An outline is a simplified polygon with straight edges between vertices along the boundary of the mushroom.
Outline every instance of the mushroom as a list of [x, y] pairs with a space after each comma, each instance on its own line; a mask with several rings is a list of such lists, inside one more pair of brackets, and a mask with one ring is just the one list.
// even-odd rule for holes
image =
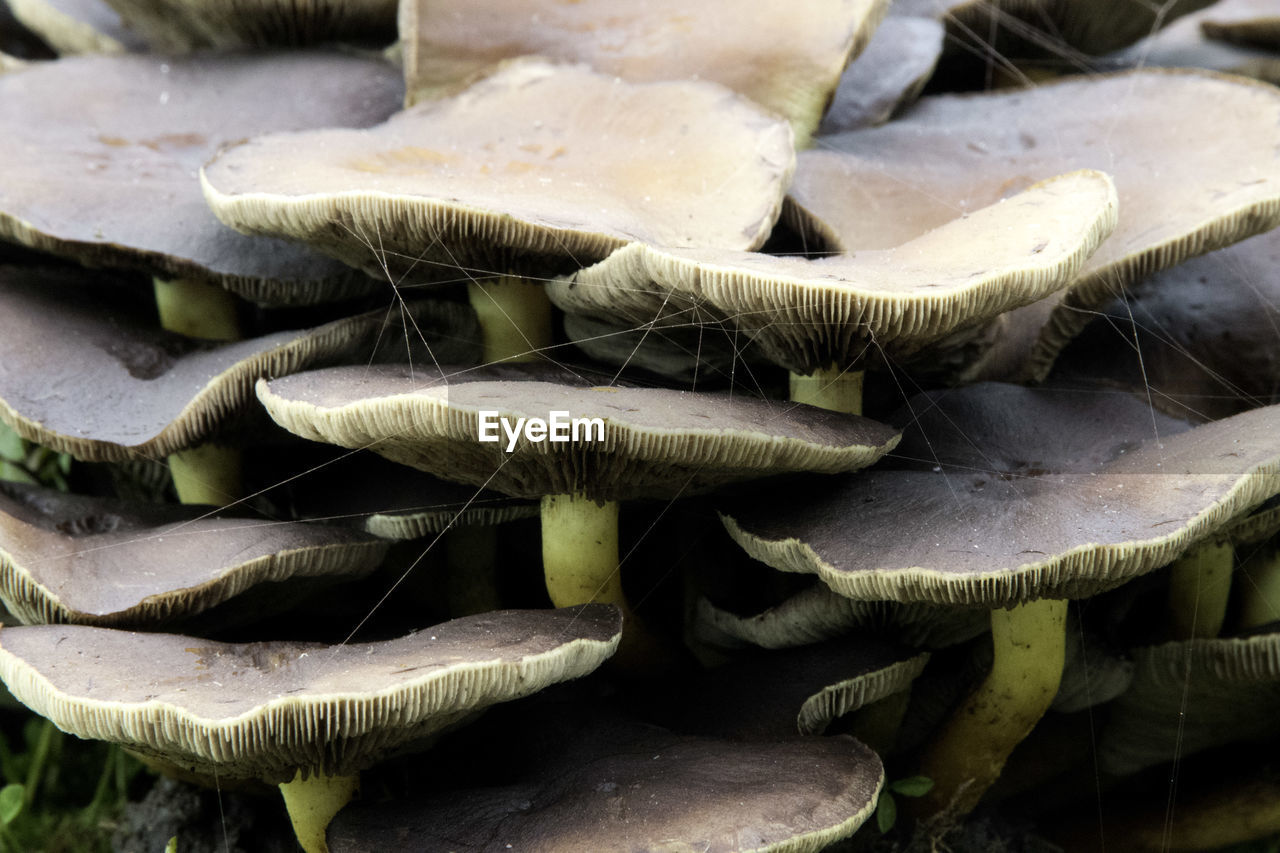
[[942, 51], [944, 28], [938, 21], [929, 18], [891, 14], [880, 23], [865, 50], [852, 61], [840, 79], [831, 103], [818, 129], [819, 135], [827, 135], [884, 123], [915, 100], [933, 72]]
[[[820, 147], [801, 153], [784, 217], [843, 251], [864, 251], [900, 245], [958, 216], [978, 210], [1036, 181], [1076, 168], [1104, 168], [1115, 181], [1121, 213], [1114, 233], [1087, 262], [1068, 288], [1007, 315], [1005, 332], [980, 362], [960, 371], [962, 378], [1044, 378], [1061, 348], [1126, 285], [1188, 259], [1280, 225], [1280, 93], [1272, 86], [1200, 72], [1147, 71], [1067, 80], [1022, 91], [921, 99], [908, 115], [885, 126], [824, 137]], [[831, 186], [857, 186], [855, 198], [875, 201], [851, 204], [830, 191]], [[1234, 128], [1204, 145], [1205, 127]]]
[[874, 812], [884, 771], [874, 751], [846, 736], [749, 743], [676, 735], [649, 725], [593, 719], [570, 730], [562, 725], [564, 749], [538, 762], [515, 785], [440, 793], [420, 800], [353, 806], [339, 814], [328, 837], [333, 853], [443, 849], [472, 853], [494, 849], [556, 850], [565, 853], [596, 853], [662, 849], [725, 852], [747, 850], [812, 853], [852, 834]]
[[1055, 382], [1095, 382], [1100, 380], [1149, 395], [1152, 405], [1178, 418], [1198, 421], [1218, 419], [1255, 407], [1280, 402], [1280, 353], [1275, 345], [1280, 324], [1280, 279], [1274, 272], [1280, 263], [1280, 230], [1274, 230], [1185, 262], [1130, 286], [1065, 349], [1055, 374]]
[[259, 584], [296, 578], [367, 574], [377, 566], [386, 552], [386, 543], [349, 530], [301, 523], [210, 517], [197, 510], [73, 496], [34, 487], [0, 484], [0, 601], [18, 620], [28, 623], [62, 622], [110, 627], [151, 627], [187, 617], [226, 601]]
[[1207, 37], [1201, 23], [1213, 15], [1217, 9], [1229, 9], [1235, 0], [1219, 0], [1209, 8], [1184, 16], [1126, 48], [1103, 57], [1098, 63], [1107, 68], [1167, 67], [1172, 68], [1199, 68], [1246, 76], [1272, 83], [1280, 82], [1280, 56], [1273, 50], [1221, 41]]
[[[1121, 395], [1084, 395], [985, 384], [962, 390], [918, 396], [908, 404], [915, 420], [896, 453], [909, 464], [900, 470], [875, 470], [776, 496], [768, 511], [754, 504], [728, 505], [723, 516], [731, 535], [754, 557], [783, 570], [814, 573], [839, 594], [866, 600], [926, 601], [990, 608], [996, 656], [990, 675], [935, 739], [922, 763], [935, 782], [929, 808], [967, 813], [999, 772], [1009, 751], [1034, 725], [1058, 691], [1064, 651], [1065, 599], [1093, 594], [1169, 563], [1188, 547], [1280, 490], [1280, 452], [1273, 437], [1280, 426], [1280, 406], [1261, 409], [1190, 430], [1153, 414], [1138, 400]], [[899, 535], [905, 523], [915, 532], [909, 539]]]
[[541, 499], [544, 574], [552, 601], [560, 606], [600, 599], [626, 608], [619, 575], [617, 524], [619, 499], [646, 497], [672, 498], [779, 471], [840, 471], [866, 466], [895, 445], [893, 430], [871, 421], [803, 406], [781, 408], [771, 402], [713, 394], [689, 394], [658, 389], [598, 387], [543, 381], [550, 372], [535, 365], [509, 365], [497, 372], [498, 381], [486, 381], [494, 369], [482, 368], [434, 381], [395, 367], [313, 371], [258, 384], [258, 395], [277, 424], [303, 437], [347, 447], [368, 448], [395, 461], [435, 474], [519, 497]]
[[401, 5], [399, 23], [409, 104], [440, 97], [502, 60], [530, 54], [587, 65], [608, 76], [636, 83], [694, 79], [717, 82], [789, 120], [801, 144], [812, 134], [846, 65], [863, 50], [889, 4], [883, 0], [812, 0], [801, 7], [783, 7], [766, 0], [705, 0], [695, 5], [668, 0], [639, 3], [628, 0], [592, 0], [571, 4], [525, 0], [410, 0]]
[[[753, 248], [765, 242], [779, 209], [795, 158], [787, 125], [718, 85], [700, 82], [628, 83], [576, 66], [559, 67], [529, 60], [511, 63], [452, 98], [421, 103], [373, 129], [268, 135], [225, 150], [201, 172], [207, 199], [220, 220], [248, 233], [292, 237], [358, 266], [398, 271], [443, 269], [452, 278], [463, 275], [485, 331], [487, 363], [512, 358], [533, 359], [550, 343], [550, 312], [542, 290], [521, 275], [543, 276], [598, 259], [636, 238], [669, 245]], [[281, 166], [306, 161], [305, 171]]]
[[550, 684], [587, 675], [613, 652], [621, 635], [617, 610], [601, 604], [553, 611], [503, 611], [455, 620], [394, 640], [333, 646], [291, 642], [228, 644], [177, 635], [135, 633], [82, 626], [9, 626], [0, 631], [0, 678], [23, 703], [76, 736], [115, 742], [187, 769], [223, 778], [257, 778], [280, 786], [301, 844], [308, 853], [327, 851], [323, 836], [329, 820], [354, 794], [357, 772], [387, 755], [455, 725], [472, 711], [530, 694]]
[[[84, 460], [105, 461], [169, 456], [179, 494], [190, 503], [223, 504], [238, 496], [239, 466], [189, 465], [183, 451], [193, 452], [200, 461], [209, 440], [236, 418], [249, 411], [253, 382], [263, 375], [276, 375], [348, 356], [365, 360], [386, 323], [399, 320], [384, 310], [351, 317], [308, 330], [278, 333], [221, 345], [202, 345], [153, 327], [152, 308], [130, 281], [88, 274], [74, 268], [59, 271], [0, 266], [0, 356], [11, 368], [0, 375], [0, 417], [23, 437]], [[442, 355], [468, 359], [465, 334], [451, 340], [468, 313], [462, 306], [418, 302], [407, 309], [421, 330], [436, 342]], [[401, 359], [406, 355], [390, 335], [388, 357]]]
[[[811, 260], [737, 251], [669, 249], [637, 243], [620, 249], [603, 262], [551, 284], [552, 300], [566, 311], [625, 316], [636, 322], [655, 322], [665, 313], [682, 318], [706, 310], [741, 329], [751, 343], [791, 372], [791, 399], [838, 411], [861, 413], [862, 365], [877, 359], [895, 361], [1010, 309], [1036, 302], [1064, 286], [1116, 225], [1115, 190], [1107, 176], [1097, 172], [1080, 172], [1045, 181], [1011, 198], [953, 220], [914, 239], [881, 250], [867, 249]], [[850, 193], [847, 181], [827, 186], [826, 197], [838, 194], [865, 207], [861, 193]]]

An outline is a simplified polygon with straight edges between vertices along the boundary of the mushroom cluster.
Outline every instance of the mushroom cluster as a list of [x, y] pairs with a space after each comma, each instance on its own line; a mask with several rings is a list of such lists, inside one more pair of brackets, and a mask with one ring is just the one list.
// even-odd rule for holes
[[[75, 459], [56, 484], [0, 484], [0, 679], [18, 701], [68, 734], [118, 744], [159, 773], [249, 798], [277, 786], [304, 851], [924, 849], [955, 843], [981, 812], [1073, 846], [1118, 802], [1166, 797], [1191, 850], [1280, 833], [1280, 799], [1261, 765], [1233, 804], [1226, 781], [1204, 802], [1159, 788], [1171, 762], [1240, 763], [1238, 743], [1275, 742], [1280, 589], [1280, 96], [1279, 12], [1260, 1], [1117, 3], [816, 0], [797, 10], [766, 2], [477, 2], [12, 0], [0, 28], [0, 439]], [[1113, 829], [1137, 849], [1161, 834], [1133, 817]], [[1163, 50], [1192, 36], [1216, 50]]]

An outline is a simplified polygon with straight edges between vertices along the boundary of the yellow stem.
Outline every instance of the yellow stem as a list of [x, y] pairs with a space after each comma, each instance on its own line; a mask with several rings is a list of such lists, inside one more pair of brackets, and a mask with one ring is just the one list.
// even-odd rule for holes
[[1274, 541], [1263, 546], [1243, 565], [1238, 588], [1241, 603], [1239, 630], [1247, 630], [1280, 620], [1280, 543]]
[[790, 397], [792, 401], [849, 414], [862, 415], [864, 372], [860, 370], [844, 370], [833, 366], [819, 370], [808, 377], [792, 373], [790, 377]]
[[240, 340], [241, 334], [238, 317], [238, 301], [234, 295], [219, 286], [183, 279], [166, 280], [155, 277], [153, 281], [156, 302], [161, 324], [164, 329], [192, 338], [220, 341]]
[[328, 853], [326, 834], [327, 828], [332, 819], [358, 792], [359, 784], [357, 776], [325, 776], [313, 775], [304, 780], [300, 771], [293, 780], [279, 785], [298, 841], [305, 853]]
[[176, 452], [168, 457], [169, 469], [180, 501], [185, 504], [205, 504], [224, 506], [238, 500], [243, 494], [241, 475], [241, 455], [239, 450], [210, 444], [206, 444]]
[[1231, 584], [1234, 552], [1231, 544], [1206, 542], [1193, 547], [1172, 563], [1168, 596], [1172, 636], [1178, 640], [1218, 637], [1224, 621]]
[[467, 285], [470, 304], [477, 314], [482, 330], [485, 363], [537, 361], [540, 353], [552, 344], [551, 312], [550, 302], [542, 285], [520, 277], [505, 276], [479, 281], [473, 280]]
[[919, 803], [918, 813], [925, 816], [944, 816], [953, 819], [968, 814], [999, 775], [1010, 753], [1030, 732], [1050, 706], [1058, 690], [1065, 659], [1066, 601], [1046, 599], [991, 612], [994, 655], [991, 671], [981, 685], [949, 719], [924, 754], [921, 773], [934, 780], [934, 787]]

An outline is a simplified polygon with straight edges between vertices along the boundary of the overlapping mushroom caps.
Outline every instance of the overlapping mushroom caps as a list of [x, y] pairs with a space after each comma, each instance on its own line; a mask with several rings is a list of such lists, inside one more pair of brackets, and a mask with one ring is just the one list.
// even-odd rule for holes
[[[587, 387], [584, 382], [542, 381], [552, 373], [532, 364], [470, 370], [441, 381], [389, 366], [380, 370], [333, 368], [258, 384], [258, 395], [274, 419], [291, 432], [313, 440], [370, 449], [393, 460], [445, 477], [516, 496], [541, 498], [544, 571], [553, 602], [562, 605], [600, 599], [624, 605], [618, 568], [617, 500], [642, 497], [674, 498], [731, 482], [783, 471], [833, 472], [866, 466], [892, 448], [897, 439], [891, 429], [873, 421], [802, 406], [787, 406], [743, 397], [624, 387]], [[540, 433], [523, 430], [531, 418], [543, 421]]]
[[1206, 35], [1212, 38], [1275, 49], [1280, 46], [1280, 10], [1275, 3], [1267, 0], [1231, 0], [1217, 3], [1204, 14], [1201, 26]]
[[684, 736], [633, 723], [629, 726], [592, 725], [573, 731], [569, 747], [539, 764], [516, 785], [443, 793], [425, 800], [374, 804], [346, 809], [336, 819], [328, 839], [334, 853], [444, 849], [471, 853], [504, 848], [588, 853], [692, 849], [717, 853], [748, 850], [811, 853], [850, 835], [874, 812], [884, 773], [878, 757], [869, 748], [847, 736], [750, 743]]
[[[744, 503], [727, 508], [724, 519], [732, 535], [755, 557], [784, 570], [816, 573], [831, 588], [852, 598], [934, 602], [1012, 609], [991, 611], [997, 655], [991, 676], [942, 733], [925, 760], [926, 772], [938, 783], [932, 794], [936, 807], [970, 808], [998, 773], [1008, 751], [1034, 724], [1059, 688], [1066, 598], [1090, 595], [1167, 564], [1196, 541], [1280, 491], [1280, 407], [1263, 408], [1189, 431], [1127, 395], [1055, 393], [994, 384], [914, 398], [908, 406], [915, 419], [898, 452], [915, 467], [864, 472], [819, 489], [807, 484], [794, 494], [774, 495], [775, 509]], [[988, 716], [1005, 726], [999, 735], [975, 721]], [[910, 523], [914, 536], [900, 536], [904, 523]], [[1007, 674], [1020, 686], [1016, 691], [1003, 680]]]
[[394, 69], [381, 62], [335, 53], [252, 54], [211, 54], [187, 58], [136, 56], [87, 56], [61, 60], [0, 78], [0, 163], [8, 176], [0, 190], [0, 236], [91, 265], [140, 270], [158, 277], [225, 288], [262, 303], [306, 304], [370, 291], [371, 283], [348, 268], [314, 252], [278, 240], [247, 238], [221, 225], [204, 204], [195, 173], [221, 146], [261, 132], [322, 126], [363, 126], [382, 120], [397, 108], [402, 87]]
[[1223, 41], [1207, 36], [1202, 25], [1216, 14], [1229, 13], [1238, 2], [1248, 5], [1249, 0], [1219, 0], [1208, 8], [1179, 18], [1171, 24], [1124, 49], [1103, 57], [1099, 63], [1107, 68], [1166, 67], [1173, 68], [1199, 68], [1247, 76], [1275, 84], [1280, 82], [1280, 54], [1275, 49]]
[[[552, 284], [552, 299], [566, 311], [623, 315], [639, 323], [658, 321], [664, 313], [681, 319], [705, 310], [743, 329], [754, 344], [792, 372], [792, 399], [838, 410], [861, 412], [861, 371], [864, 363], [910, 356], [960, 330], [973, 327], [1007, 310], [1036, 301], [1064, 286], [1116, 225], [1115, 189], [1106, 175], [1096, 172], [1080, 172], [1045, 181], [1015, 196], [882, 249], [865, 248], [816, 260], [732, 251], [666, 249], [637, 243], [619, 250], [603, 262]], [[866, 205], [861, 186], [835, 180], [823, 189], [824, 198], [842, 206]], [[849, 243], [860, 239], [856, 231], [840, 232]]]
[[179, 766], [221, 778], [255, 778], [281, 785], [302, 845], [310, 853], [324, 850], [324, 826], [354, 791], [354, 774], [385, 756], [452, 726], [472, 711], [536, 692], [547, 685], [589, 674], [616, 649], [621, 630], [617, 610], [602, 604], [551, 611], [503, 611], [455, 620], [395, 640], [334, 646], [291, 642], [228, 644], [177, 635], [135, 633], [82, 626], [5, 627], [0, 633], [0, 676], [17, 698], [77, 736], [115, 742]]
[[[1121, 214], [1115, 232], [1091, 258], [1067, 290], [1009, 314], [1009, 326], [983, 361], [965, 375], [1043, 377], [1061, 349], [1122, 286], [1187, 259], [1280, 225], [1280, 94], [1271, 86], [1206, 73], [1150, 71], [1063, 81], [1019, 92], [923, 98], [908, 115], [884, 127], [824, 137], [821, 146], [800, 155], [788, 215], [845, 250], [863, 251], [897, 245], [1043, 178], [1082, 167], [1102, 168], [1115, 179]], [[828, 189], [834, 184], [856, 187], [857, 205], [838, 200]], [[1233, 128], [1217, 134], [1213, 145], [1204, 144], [1205, 127]]]
[[[218, 345], [200, 344], [156, 328], [149, 315], [154, 310], [130, 282], [84, 274], [77, 270], [40, 270], [0, 267], [0, 351], [8, 368], [0, 376], [0, 417], [23, 437], [85, 460], [112, 461], [133, 458], [160, 458], [201, 444], [247, 410], [255, 380], [343, 358], [367, 360], [386, 323], [400, 323], [399, 317], [380, 310], [340, 320], [309, 330], [277, 333], [253, 339]], [[424, 303], [416, 307], [418, 329], [438, 345], [442, 356], [466, 359], [467, 335], [456, 336], [459, 320], [465, 330], [467, 312], [464, 306]], [[238, 497], [238, 471], [201, 469], [185, 494], [196, 503], [225, 503], [228, 496]], [[404, 351], [395, 347], [399, 337], [388, 335], [392, 358], [403, 359]]]
[[1106, 381], [1149, 394], [1152, 404], [1174, 416], [1198, 421], [1223, 417], [1257, 406], [1280, 402], [1280, 351], [1277, 347], [1277, 331], [1280, 327], [1280, 278], [1274, 272], [1280, 265], [1280, 230], [1273, 230], [1224, 249], [1188, 261], [1130, 287], [1065, 350], [1057, 368], [1057, 381]]
[[889, 3], [880, 0], [817, 0], [798, 7], [784, 7], [766, 0], [705, 0], [697, 4], [627, 0], [589, 0], [568, 5], [549, 1], [473, 0], [412, 0], [401, 4], [399, 22], [409, 103], [441, 96], [499, 61], [529, 54], [587, 64], [605, 74], [634, 82], [697, 79], [720, 83], [788, 119], [802, 141], [813, 132], [847, 63], [862, 51]]
[[485, 322], [489, 362], [533, 353], [550, 343], [549, 309], [540, 289], [504, 277], [514, 272], [543, 277], [598, 259], [627, 242], [640, 239], [673, 246], [759, 247], [769, 235], [794, 164], [790, 130], [785, 123], [716, 84], [697, 82], [631, 84], [576, 66], [557, 66], [531, 60], [509, 64], [453, 98], [421, 103], [371, 130], [269, 135], [226, 150], [201, 172], [207, 199], [220, 219], [242, 231], [301, 239], [356, 266], [426, 275], [440, 269], [452, 280], [470, 279], [473, 302]]
[[67, 495], [43, 489], [2, 484], [0, 488], [0, 599], [8, 611], [26, 623], [63, 622], [103, 626], [149, 628], [201, 612], [259, 584], [298, 578], [365, 574], [374, 569], [386, 552], [386, 543], [346, 529], [298, 523], [200, 516], [195, 509], [139, 504]]

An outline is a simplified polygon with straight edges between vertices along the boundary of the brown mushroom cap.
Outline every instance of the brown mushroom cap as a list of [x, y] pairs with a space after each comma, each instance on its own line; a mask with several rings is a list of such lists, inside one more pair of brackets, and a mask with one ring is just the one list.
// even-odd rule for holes
[[1219, 419], [1256, 406], [1280, 402], [1280, 275], [1280, 230], [1274, 230], [1183, 263], [1130, 287], [1064, 351], [1057, 367], [1057, 378], [1102, 378], [1148, 395], [1155, 406], [1177, 417], [1195, 420]]
[[380, 245], [390, 266], [423, 274], [439, 267], [456, 279], [458, 267], [505, 274], [516, 260], [532, 255], [585, 264], [634, 239], [675, 246], [757, 247], [765, 240], [778, 214], [794, 160], [789, 127], [721, 86], [696, 82], [631, 84], [575, 66], [554, 66], [531, 60], [512, 63], [453, 98], [417, 105], [376, 128], [268, 135], [224, 151], [201, 172], [207, 198], [218, 218], [244, 232], [300, 239], [353, 265], [381, 270], [368, 245]]
[[0, 598], [7, 609], [25, 623], [66, 622], [104, 626], [150, 626], [196, 613], [232, 598], [253, 585], [296, 577], [364, 574], [375, 568], [386, 551], [386, 544], [349, 530], [314, 525], [198, 516], [198, 510], [142, 505], [65, 495], [47, 490], [5, 484], [0, 487]]
[[[1123, 285], [1192, 257], [1280, 225], [1280, 95], [1274, 87], [1205, 73], [1150, 71], [1064, 81], [1018, 92], [923, 98], [908, 116], [882, 127], [823, 138], [821, 147], [800, 154], [789, 212], [845, 252], [893, 247], [1050, 175], [1086, 167], [1105, 169], [1115, 180], [1121, 212], [1115, 232], [1090, 259], [1067, 291], [1017, 311], [1031, 324], [1030, 349], [1011, 339], [1015, 354], [994, 354], [1031, 374], [1043, 376], [1061, 348]], [[1204, 133], [1216, 127], [1215, 145], [1204, 145]]]
[[918, 470], [876, 470], [772, 496], [777, 508], [733, 504], [722, 514], [731, 534], [752, 556], [783, 570], [815, 573], [836, 592], [854, 598], [1008, 606], [1033, 599], [1088, 596], [1166, 564], [1195, 542], [1280, 491], [1280, 406], [1261, 409], [1175, 434], [1159, 428], [1158, 417], [1137, 403], [1123, 420], [1115, 404], [1121, 395], [1059, 395], [1008, 386], [982, 386], [913, 399], [913, 411], [942, 408], [930, 427], [911, 431], [899, 450]]
[[473, 853], [495, 849], [552, 850], [562, 853], [621, 853], [640, 850], [694, 850], [721, 853], [750, 850], [802, 853], [819, 850], [853, 833], [874, 811], [884, 772], [876, 753], [849, 737], [795, 739], [770, 743], [745, 743], [680, 736], [647, 727], [629, 734], [574, 731], [575, 748], [540, 767], [534, 778], [514, 786], [440, 794], [421, 802], [354, 805], [339, 814], [328, 835], [333, 853], [443, 849]]
[[0, 77], [0, 162], [8, 178], [0, 189], [0, 236], [91, 265], [135, 269], [166, 278], [185, 278], [220, 285], [256, 301], [301, 304], [367, 292], [374, 283], [328, 258], [281, 241], [246, 238], [223, 226], [206, 207], [196, 178], [199, 168], [223, 145], [260, 132], [323, 126], [363, 126], [382, 120], [398, 106], [401, 89], [395, 70], [381, 62], [346, 55], [296, 52], [291, 54], [209, 55], [186, 58], [139, 56], [88, 56], [61, 60]]
[[7, 626], [0, 634], [0, 677], [19, 700], [76, 736], [118, 743], [189, 769], [228, 778], [257, 778], [278, 784], [301, 774], [350, 775], [396, 749], [440, 731], [472, 711], [533, 693], [549, 684], [586, 675], [613, 653], [621, 633], [617, 609], [602, 604], [550, 611], [503, 611], [454, 620], [396, 640], [335, 646], [290, 642], [227, 644], [176, 635], [143, 634], [82, 626]]
[[[832, 472], [866, 466], [892, 448], [897, 438], [891, 429], [870, 420], [812, 408], [724, 395], [637, 388], [575, 386], [538, 380], [539, 370], [529, 371], [530, 381], [484, 381], [489, 369], [479, 368], [442, 383], [393, 365], [380, 368], [333, 368], [260, 383], [257, 394], [278, 424], [303, 437], [348, 447], [368, 448], [396, 461], [440, 476], [528, 499], [550, 494], [583, 494], [597, 501], [690, 494], [727, 482], [794, 470]], [[505, 440], [479, 442], [479, 417], [484, 410], [515, 424], [517, 418], [549, 418], [551, 412], [565, 412], [567, 418], [602, 418], [604, 438], [553, 443], [520, 437], [510, 454]], [[497, 375], [517, 376], [526, 371], [513, 365]]]
[[[309, 330], [279, 333], [217, 346], [201, 344], [155, 328], [149, 294], [131, 290], [126, 283], [76, 270], [39, 270], [0, 266], [0, 358], [7, 366], [0, 374], [0, 417], [27, 439], [90, 461], [117, 461], [138, 456], [159, 457], [200, 443], [251, 403], [253, 381], [262, 376], [280, 374], [343, 357], [367, 360], [386, 323], [398, 327], [401, 318], [382, 310], [340, 320]], [[475, 320], [462, 306], [424, 303], [412, 309], [420, 328], [434, 339], [447, 338], [438, 348], [442, 355], [467, 358], [454, 348], [457, 323]], [[394, 347], [399, 337], [390, 333], [391, 358], [404, 353]], [[466, 346], [465, 332], [456, 343], [475, 354], [475, 345]]]
[[142, 52], [147, 44], [134, 31], [122, 22], [119, 14], [104, 0], [6, 0], [15, 17], [52, 47], [60, 54]]
[[1013, 197], [944, 224], [901, 245], [811, 260], [744, 252], [661, 249], [637, 243], [620, 249], [604, 261], [550, 285], [552, 300], [566, 310], [626, 316], [637, 322], [651, 322], [665, 311], [677, 314], [706, 306], [739, 327], [776, 362], [804, 376], [834, 364], [841, 368], [870, 354], [891, 359], [912, 354], [960, 329], [971, 327], [1012, 308], [1032, 303], [1065, 286], [1116, 225], [1115, 190], [1107, 176], [1098, 172], [1080, 172], [1045, 181]]
[[813, 0], [800, 6], [785, 7], [766, 0], [703, 0], [695, 5], [672, 0], [638, 3], [627, 0], [589, 0], [572, 4], [502, 0], [412, 0], [401, 5], [400, 28], [410, 103], [438, 96], [501, 60], [532, 54], [591, 65], [602, 73], [635, 82], [687, 79], [707, 80], [726, 86], [792, 121], [800, 137], [812, 132], [845, 66], [866, 44], [888, 4], [882, 0]]
[[852, 61], [842, 76], [830, 106], [819, 127], [819, 134], [831, 134], [884, 123], [894, 114], [915, 100], [932, 73], [942, 50], [944, 27], [937, 21], [922, 17], [891, 15], [880, 23], [865, 50]]

